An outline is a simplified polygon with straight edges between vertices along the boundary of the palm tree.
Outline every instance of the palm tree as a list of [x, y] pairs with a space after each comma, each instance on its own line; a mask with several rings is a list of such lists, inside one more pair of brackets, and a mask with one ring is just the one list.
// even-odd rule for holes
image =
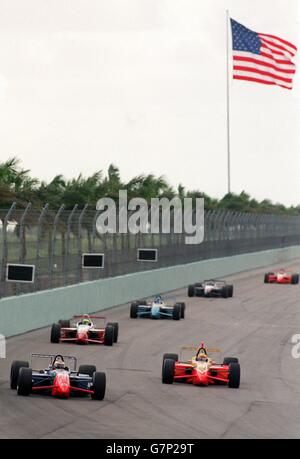
[[9, 201], [16, 200], [19, 206], [23, 207], [30, 201], [35, 201], [36, 197], [36, 190], [39, 182], [38, 179], [30, 177], [30, 171], [20, 168], [20, 162], [17, 158], [13, 157], [4, 162], [0, 163], [0, 203], [1, 207], [6, 206]]
[[165, 197], [171, 198], [175, 196], [175, 193], [171, 186], [167, 183], [166, 179], [162, 176], [156, 177], [152, 174], [147, 175], [143, 175], [137, 176], [130, 180], [126, 185], [126, 190], [127, 188], [129, 198], [134, 197], [139, 197], [144, 198], [148, 203], [151, 198], [158, 197], [158, 198]]
[[62, 199], [67, 209], [73, 208], [74, 204], [77, 203], [80, 207], [84, 207], [85, 203], [91, 205], [95, 207], [96, 202], [99, 198], [99, 190], [101, 190], [102, 184], [102, 173], [103, 172], [99, 171], [88, 177], [84, 178], [81, 174], [75, 179], [71, 179], [65, 183], [65, 188], [62, 194]]
[[103, 180], [103, 173], [99, 171], [86, 178], [81, 175], [68, 181], [61, 174], [54, 177], [49, 183], [45, 182], [39, 183], [39, 180], [31, 176], [30, 171], [22, 168], [19, 159], [13, 157], [0, 163], [0, 208], [9, 207], [14, 200], [18, 206], [23, 208], [31, 201], [34, 207], [39, 207], [48, 202], [51, 209], [57, 210], [64, 203], [67, 209], [72, 209], [76, 203], [82, 208], [87, 202], [91, 208], [95, 209], [97, 200], [105, 196], [118, 199], [119, 189], [126, 189], [128, 193], [128, 198], [139, 197], [144, 198], [148, 202], [154, 197], [166, 197], [170, 199], [177, 195], [181, 200], [188, 196], [194, 200], [198, 197], [205, 197], [205, 209], [223, 209], [236, 211], [300, 215], [300, 205], [287, 207], [279, 203], [274, 204], [270, 200], [266, 199], [260, 202], [252, 198], [244, 191], [239, 194], [231, 193], [227, 194], [220, 200], [213, 198], [198, 190], [187, 191], [180, 183], [176, 193], [164, 177], [151, 174], [144, 174], [134, 177], [126, 183], [122, 182], [119, 168], [113, 164], [109, 166], [107, 175]]

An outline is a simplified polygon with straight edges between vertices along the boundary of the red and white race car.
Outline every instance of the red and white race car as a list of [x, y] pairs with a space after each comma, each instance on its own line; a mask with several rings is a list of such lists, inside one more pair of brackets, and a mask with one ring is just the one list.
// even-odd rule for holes
[[197, 350], [196, 355], [187, 361], [179, 361], [179, 356], [176, 354], [166, 354], [163, 356], [162, 375], [162, 382], [165, 384], [173, 384], [173, 382], [186, 383], [200, 386], [217, 385], [227, 385], [231, 388], [239, 388], [240, 384], [240, 365], [238, 359], [233, 357], [228, 357], [224, 358], [223, 363], [217, 363], [208, 356], [208, 352], [220, 352], [220, 349], [206, 349], [203, 342], [199, 348], [191, 347], [183, 347], [184, 350]]
[[264, 279], [264, 283], [268, 283], [287, 284], [298, 284], [299, 282], [299, 274], [295, 274], [287, 272], [283, 269], [280, 270], [276, 272], [269, 272], [265, 274]]
[[90, 316], [86, 314], [82, 316], [73, 316], [76, 320], [74, 324], [69, 320], [61, 320], [57, 323], [52, 324], [50, 339], [51, 343], [67, 342], [71, 342], [79, 344], [87, 344], [91, 343], [96, 344], [103, 344], [109, 346], [111, 346], [118, 341], [118, 335], [119, 327], [117, 322], [111, 322], [105, 323], [103, 327], [96, 327], [91, 319], [97, 319], [106, 320], [106, 318], [101, 316]]

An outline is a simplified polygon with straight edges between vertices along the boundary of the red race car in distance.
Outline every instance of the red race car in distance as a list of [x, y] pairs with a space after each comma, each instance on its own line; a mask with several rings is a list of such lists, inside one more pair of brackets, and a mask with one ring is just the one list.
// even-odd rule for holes
[[87, 344], [91, 343], [96, 344], [102, 344], [110, 346], [117, 342], [119, 327], [117, 322], [110, 322], [106, 323], [101, 327], [96, 327], [91, 319], [97, 319], [106, 320], [106, 318], [101, 316], [90, 316], [86, 314], [82, 316], [74, 316], [74, 318], [78, 320], [74, 323], [69, 320], [61, 320], [57, 323], [52, 324], [50, 339], [51, 343], [68, 342], [80, 344]]
[[180, 362], [177, 354], [166, 354], [163, 356], [162, 375], [162, 382], [165, 384], [173, 384], [174, 382], [183, 383], [187, 383], [199, 386], [218, 385], [226, 385], [231, 388], [239, 388], [240, 384], [240, 365], [237, 358], [230, 357], [224, 358], [223, 363], [217, 363], [208, 356], [208, 352], [220, 352], [219, 349], [206, 349], [203, 342], [199, 348], [191, 347], [183, 347], [184, 350], [197, 350], [196, 355], [189, 360]]
[[283, 268], [277, 272], [270, 272], [265, 274], [264, 279], [264, 283], [268, 283], [287, 284], [298, 284], [299, 282], [299, 274], [294, 274], [286, 272]]

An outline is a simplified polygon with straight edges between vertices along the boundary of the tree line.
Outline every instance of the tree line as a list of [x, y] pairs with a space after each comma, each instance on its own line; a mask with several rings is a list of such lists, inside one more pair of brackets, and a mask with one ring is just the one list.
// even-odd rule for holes
[[156, 176], [152, 174], [145, 174], [134, 177], [127, 182], [122, 181], [119, 168], [111, 163], [106, 174], [99, 170], [87, 178], [80, 174], [77, 178], [67, 179], [62, 175], [57, 175], [50, 182], [41, 181], [31, 175], [31, 171], [22, 168], [19, 159], [14, 157], [0, 163], [0, 209], [8, 208], [15, 201], [19, 208], [23, 208], [31, 201], [33, 208], [40, 208], [47, 202], [52, 209], [58, 209], [63, 203], [66, 209], [72, 209], [76, 203], [80, 208], [89, 203], [90, 208], [95, 208], [97, 200], [104, 197], [118, 198], [119, 189], [127, 190], [128, 198], [139, 197], [146, 199], [148, 203], [154, 197], [173, 199], [174, 196], [182, 199], [187, 197], [195, 199], [199, 197], [205, 197], [205, 206], [206, 210], [221, 209], [246, 212], [277, 214], [300, 215], [300, 205], [287, 207], [279, 203], [274, 203], [267, 199], [260, 201], [253, 198], [243, 190], [240, 194], [229, 193], [219, 200], [199, 190], [187, 190], [181, 183], [176, 190], [171, 186], [163, 176]]

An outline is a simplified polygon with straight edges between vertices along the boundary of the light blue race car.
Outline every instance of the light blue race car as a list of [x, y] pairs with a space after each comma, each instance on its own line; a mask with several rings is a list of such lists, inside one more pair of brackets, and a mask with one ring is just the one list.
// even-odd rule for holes
[[167, 305], [160, 295], [157, 295], [152, 301], [148, 302], [145, 300], [136, 301], [131, 304], [130, 315], [131, 318], [145, 318], [160, 319], [167, 318], [175, 320], [179, 320], [185, 318], [185, 303], [179, 302], [172, 305]]

